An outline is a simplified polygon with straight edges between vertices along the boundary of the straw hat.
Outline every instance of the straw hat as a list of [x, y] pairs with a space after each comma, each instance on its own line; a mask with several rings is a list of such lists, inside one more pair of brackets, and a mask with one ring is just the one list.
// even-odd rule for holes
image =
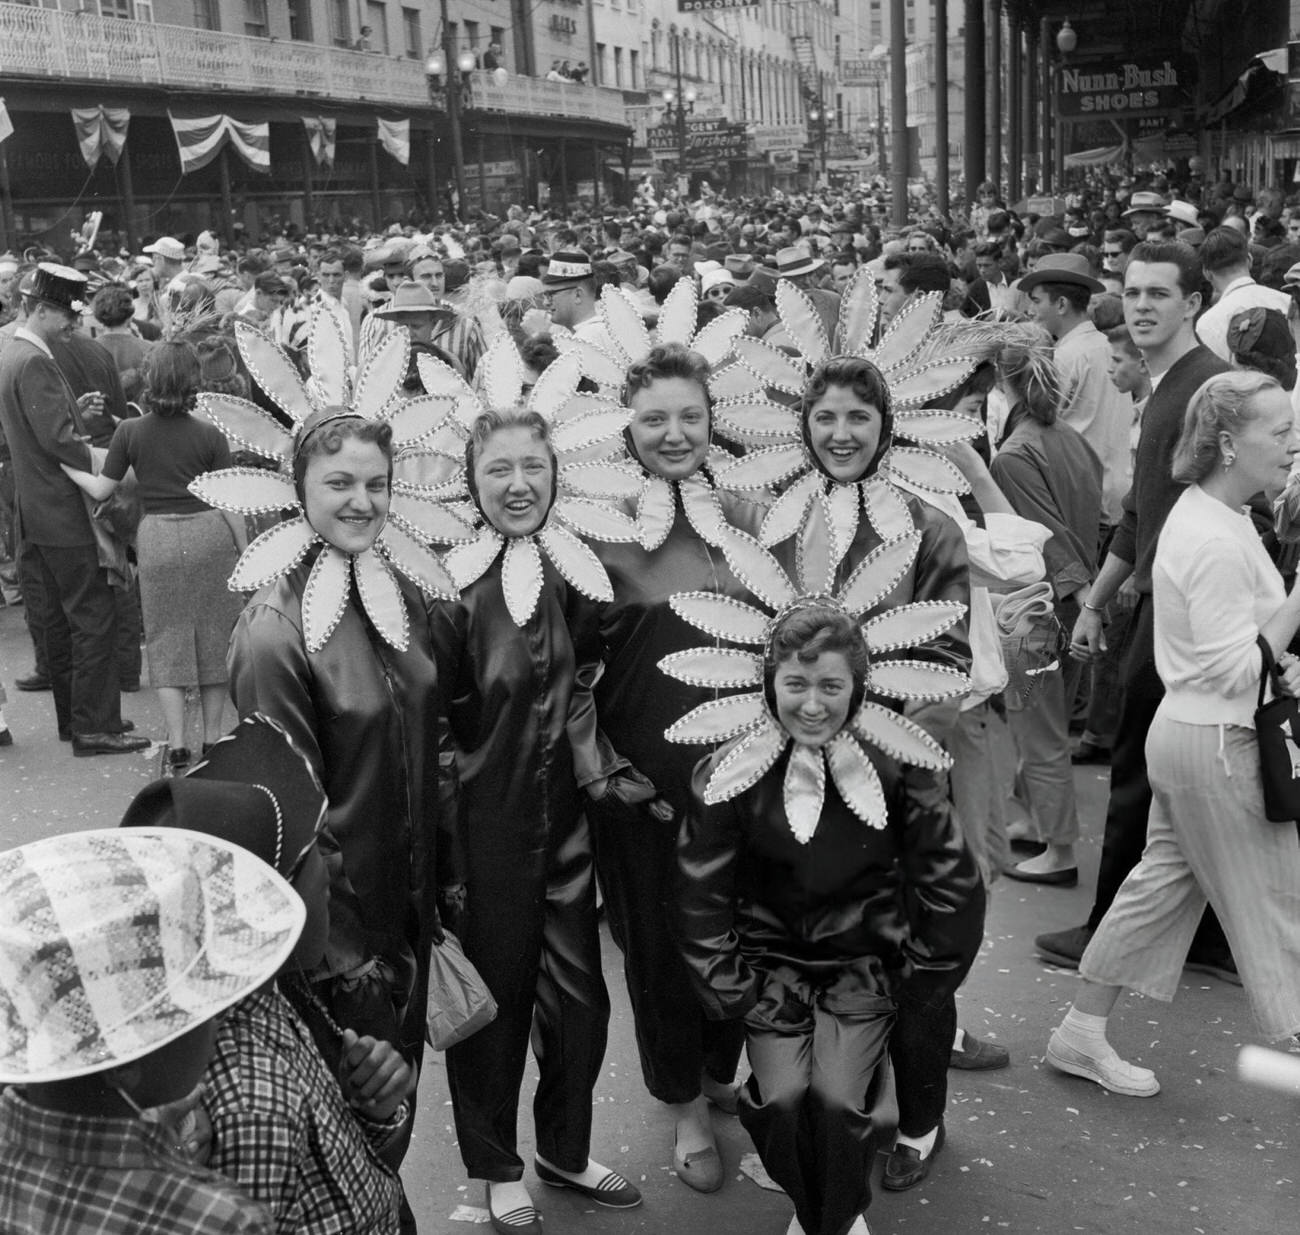
[[305, 906], [287, 882], [257, 857], [227, 842], [180, 829], [91, 830], [50, 837], [0, 855], [0, 1044], [0, 1085], [58, 1081], [103, 1071], [145, 1057], [216, 1016], [271, 978], [288, 959], [305, 923]]

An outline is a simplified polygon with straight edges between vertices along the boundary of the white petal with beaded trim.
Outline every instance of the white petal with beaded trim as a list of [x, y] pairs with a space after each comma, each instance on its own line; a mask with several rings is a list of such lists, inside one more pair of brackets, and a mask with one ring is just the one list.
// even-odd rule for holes
[[[947, 769], [952, 761], [935, 738], [886, 703], [952, 698], [969, 691], [968, 676], [950, 667], [894, 655], [937, 637], [965, 615], [960, 602], [911, 602], [864, 618], [912, 564], [920, 547], [920, 534], [912, 529], [884, 544], [860, 564], [837, 594], [829, 591], [824, 556], [801, 555], [793, 581], [766, 547], [737, 529], [727, 529], [717, 540], [733, 572], [758, 600], [761, 607], [705, 592], [678, 593], [670, 601], [675, 612], [705, 635], [741, 644], [742, 648], [701, 647], [669, 654], [658, 663], [665, 674], [692, 685], [743, 691], [706, 702], [679, 719], [665, 733], [674, 742], [729, 743], [720, 750], [703, 794], [706, 805], [728, 800], [750, 788], [792, 747], [783, 784], [783, 799], [790, 828], [801, 844], [813, 839], [822, 812], [827, 775], [846, 804], [865, 825], [877, 829], [887, 826], [886, 795], [868, 749], [874, 747], [896, 761], [937, 770]], [[837, 734], [818, 749], [797, 743], [775, 717], [764, 691], [764, 670], [775, 629], [790, 613], [813, 604], [836, 609], [858, 624], [870, 658], [863, 701]]]
[[[248, 400], [208, 392], [199, 396], [197, 409], [223, 432], [234, 448], [253, 452], [276, 464], [276, 471], [237, 466], [203, 474], [190, 483], [191, 492], [215, 508], [246, 515], [293, 509], [295, 516], [263, 533], [245, 550], [229, 582], [232, 590], [257, 590], [295, 568], [314, 547], [321, 546], [302, 597], [304, 637], [309, 652], [320, 652], [342, 618], [353, 581], [368, 617], [384, 640], [401, 651], [409, 644], [409, 620], [393, 571], [400, 572], [428, 594], [448, 598], [457, 594], [454, 580], [427, 542], [435, 531], [445, 540], [467, 539], [474, 531], [435, 491], [398, 479], [404, 457], [434, 439], [453, 408], [452, 400], [436, 395], [404, 399], [402, 384], [409, 358], [409, 336], [405, 328], [391, 332], [354, 375], [347, 369], [338, 325], [331, 314], [316, 310], [310, 322], [308, 353], [313, 372], [305, 381], [286, 352], [269, 336], [249, 323], [236, 324], [236, 341], [249, 372], [290, 422], [290, 428]], [[395, 475], [388, 519], [371, 547], [353, 556], [326, 542], [308, 522], [292, 480], [293, 457], [307, 435], [332, 419], [352, 417], [387, 423], [392, 427]]]

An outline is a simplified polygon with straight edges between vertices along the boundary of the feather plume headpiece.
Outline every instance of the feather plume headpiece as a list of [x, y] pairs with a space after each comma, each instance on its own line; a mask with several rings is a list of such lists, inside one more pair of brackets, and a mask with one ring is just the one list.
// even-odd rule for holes
[[398, 462], [396, 475], [432, 500], [457, 503], [473, 526], [446, 554], [445, 565], [459, 589], [483, 576], [503, 551], [502, 584], [507, 606], [516, 624], [523, 626], [534, 614], [543, 587], [543, 554], [575, 589], [596, 600], [611, 600], [612, 586], [601, 562], [580, 537], [609, 541], [635, 541], [636, 527], [626, 515], [594, 500], [558, 491], [542, 527], [527, 536], [506, 536], [489, 523], [470, 502], [465, 447], [475, 420], [483, 412], [520, 407], [540, 415], [551, 427], [551, 443], [561, 472], [572, 458], [612, 450], [630, 415], [613, 401], [577, 394], [582, 372], [576, 356], [560, 356], [541, 375], [525, 402], [522, 398], [525, 376], [523, 363], [510, 335], [500, 334], [480, 360], [481, 390], [475, 390], [451, 367], [429, 355], [418, 355], [417, 362], [425, 390], [452, 403], [453, 415], [427, 448]]
[[308, 651], [319, 652], [339, 624], [354, 580], [366, 613], [385, 642], [404, 651], [410, 635], [406, 607], [393, 574], [395, 569], [429, 594], [450, 599], [457, 586], [427, 542], [469, 534], [470, 529], [446, 506], [395, 479], [388, 519], [371, 548], [351, 555], [326, 542], [308, 521], [292, 478], [293, 459], [307, 436], [331, 420], [353, 417], [390, 424], [396, 457], [434, 435], [452, 407], [448, 400], [433, 396], [403, 399], [402, 382], [408, 364], [409, 336], [404, 327], [388, 335], [351, 380], [340, 326], [332, 314], [316, 311], [311, 318], [308, 348], [311, 378], [304, 380], [288, 355], [274, 340], [249, 323], [236, 323], [236, 342], [250, 374], [291, 422], [289, 429], [251, 401], [228, 394], [200, 393], [197, 409], [220, 429], [235, 448], [255, 453], [279, 465], [275, 471], [242, 466], [201, 474], [188, 486], [195, 495], [216, 508], [244, 515], [272, 513], [291, 507], [297, 514], [260, 535], [242, 555], [228, 585], [236, 591], [258, 590], [295, 568], [315, 545], [324, 546], [315, 560], [302, 597], [304, 636]]
[[[956, 388], [973, 372], [982, 357], [943, 344], [940, 326], [941, 300], [937, 293], [917, 297], [891, 322], [873, 348], [882, 310], [870, 269], [860, 269], [843, 292], [833, 347], [811, 298], [788, 280], [778, 281], [775, 297], [781, 323], [799, 351], [795, 357], [762, 340], [741, 337], [734, 345], [739, 362], [715, 375], [712, 384], [718, 433], [749, 449], [749, 453], [721, 469], [717, 477], [720, 487], [744, 491], [782, 488], [761, 526], [760, 541], [771, 547], [798, 533], [802, 540], [828, 540], [837, 561], [846, 553], [855, 536], [863, 512], [882, 539], [896, 538], [914, 526], [903, 493], [894, 483], [899, 478], [933, 493], [964, 493], [969, 486], [958, 469], [940, 454], [925, 447], [969, 440], [984, 430], [975, 418], [927, 405]], [[915, 446], [888, 445], [874, 473], [847, 484], [828, 477], [808, 446], [799, 410], [768, 397], [768, 388], [798, 400], [813, 369], [839, 356], [867, 360], [877, 368], [890, 392], [894, 436], [910, 440]]]
[[[833, 590], [835, 567], [828, 544], [801, 554], [793, 581], [772, 554], [753, 538], [733, 529], [721, 543], [731, 569], [759, 602], [755, 605], [702, 591], [675, 594], [669, 603], [677, 614], [707, 635], [741, 644], [743, 648], [702, 647], [670, 654], [658, 662], [664, 673], [692, 685], [742, 690], [697, 706], [666, 730], [668, 740], [693, 743], [724, 743], [703, 793], [707, 805], [731, 799], [754, 785], [791, 746], [782, 792], [791, 830], [800, 844], [812, 840], [822, 812], [827, 774], [846, 804], [866, 826], [879, 829], [887, 824], [886, 795], [868, 751], [873, 746], [898, 761], [932, 769], [948, 769], [951, 759], [935, 739], [882, 700], [925, 701], [955, 697], [969, 691], [969, 677], [952, 668], [896, 655], [936, 637], [961, 618], [966, 607], [958, 601], [922, 601], [899, 605], [863, 620], [891, 591], [914, 562], [922, 536], [914, 529], [885, 541], [860, 563], [838, 591]], [[820, 748], [797, 744], [770, 709], [764, 689], [766, 659], [777, 627], [793, 611], [814, 603], [836, 608], [858, 623], [870, 657], [863, 701], [841, 730]]]
[[[693, 279], [681, 278], [665, 299], [654, 333], [650, 333], [634, 303], [618, 288], [605, 288], [597, 309], [612, 347], [609, 351], [575, 334], [561, 341], [562, 351], [577, 358], [584, 372], [607, 396], [621, 397], [629, 368], [647, 358], [654, 346], [676, 342], [701, 355], [714, 369], [729, 356], [748, 319], [745, 311], [731, 309], [697, 330], [698, 298]], [[573, 493], [598, 500], [628, 502], [633, 508], [638, 542], [649, 552], [666, 541], [676, 517], [677, 500], [693, 528], [707, 541], [715, 541], [724, 518], [710, 477], [700, 473], [682, 481], [670, 481], [648, 470], [622, 439], [612, 455], [578, 462], [564, 469], [561, 482]], [[732, 460], [724, 451], [710, 451], [710, 472]]]

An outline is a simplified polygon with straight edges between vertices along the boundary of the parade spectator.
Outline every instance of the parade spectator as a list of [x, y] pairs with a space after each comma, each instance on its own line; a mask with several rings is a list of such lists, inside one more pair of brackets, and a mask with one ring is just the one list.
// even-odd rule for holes
[[129, 290], [121, 285], [107, 285], [96, 292], [92, 304], [92, 311], [100, 328], [95, 341], [112, 356], [118, 371], [124, 397], [128, 402], [138, 403], [143, 385], [143, 366], [150, 347], [133, 327], [134, 300]]
[[1236, 314], [1251, 307], [1272, 308], [1285, 315], [1290, 307], [1289, 297], [1283, 292], [1259, 284], [1252, 277], [1249, 250], [1244, 237], [1234, 230], [1221, 227], [1209, 232], [1199, 252], [1201, 263], [1215, 294], [1215, 302], [1197, 319], [1196, 332], [1200, 342], [1226, 363], [1231, 359], [1227, 338], [1229, 324]]

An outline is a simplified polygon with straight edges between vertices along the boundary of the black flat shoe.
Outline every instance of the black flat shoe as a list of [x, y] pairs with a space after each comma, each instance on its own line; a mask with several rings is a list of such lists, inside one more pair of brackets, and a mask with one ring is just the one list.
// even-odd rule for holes
[[638, 1206], [642, 1203], [642, 1196], [636, 1188], [616, 1171], [608, 1170], [595, 1186], [589, 1186], [575, 1181], [535, 1159], [534, 1165], [537, 1176], [545, 1184], [552, 1187], [572, 1189], [598, 1204], [608, 1208], [626, 1209]]
[[881, 1182], [884, 1189], [892, 1191], [905, 1191], [921, 1183], [928, 1175], [932, 1165], [945, 1143], [945, 1125], [940, 1121], [932, 1151], [924, 1158], [913, 1146], [897, 1145], [890, 1153]]
[[151, 744], [148, 738], [137, 737], [122, 733], [100, 733], [98, 734], [72, 734], [71, 739], [74, 757], [83, 757], [134, 753], [147, 749]]
[[15, 679], [15, 686], [19, 691], [30, 692], [37, 692], [48, 691], [52, 689], [52, 683], [48, 676], [36, 673], [27, 676]]
[[1111, 749], [1084, 742], [1074, 750], [1071, 756], [1072, 765], [1110, 764], [1111, 759]]
[[1041, 873], [1026, 872], [1014, 867], [1007, 867], [1002, 872], [1005, 877], [1015, 881], [1053, 886], [1076, 886], [1078, 881], [1078, 871], [1076, 867]]

